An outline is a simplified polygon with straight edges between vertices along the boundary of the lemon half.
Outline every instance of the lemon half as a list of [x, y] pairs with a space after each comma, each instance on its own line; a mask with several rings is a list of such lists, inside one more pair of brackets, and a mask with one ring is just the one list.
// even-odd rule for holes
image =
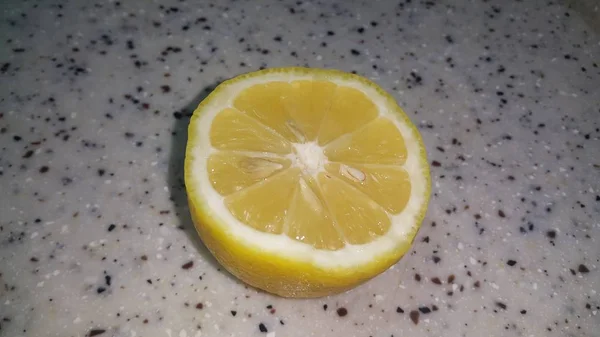
[[185, 162], [185, 181], [192, 218], [202, 240], [218, 261], [232, 274], [254, 287], [285, 297], [319, 297], [348, 290], [386, 270], [407, 252], [425, 215], [430, 193], [430, 178], [425, 149], [419, 132], [392, 97], [374, 83], [362, 77], [334, 70], [291, 67], [269, 69], [241, 75], [220, 84], [195, 110], [190, 122]]

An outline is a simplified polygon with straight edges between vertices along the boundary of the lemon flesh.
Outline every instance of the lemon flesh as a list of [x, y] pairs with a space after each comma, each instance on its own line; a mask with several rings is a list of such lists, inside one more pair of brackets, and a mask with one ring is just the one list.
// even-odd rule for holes
[[345, 291], [379, 274], [398, 261], [409, 248], [425, 214], [430, 192], [430, 176], [424, 146], [417, 130], [391, 96], [375, 84], [361, 77], [333, 70], [301, 68], [277, 68], [242, 75], [222, 83], [197, 107], [190, 122], [185, 164], [185, 179], [191, 214], [200, 237], [219, 262], [232, 274], [253, 286], [284, 297], [317, 297]]

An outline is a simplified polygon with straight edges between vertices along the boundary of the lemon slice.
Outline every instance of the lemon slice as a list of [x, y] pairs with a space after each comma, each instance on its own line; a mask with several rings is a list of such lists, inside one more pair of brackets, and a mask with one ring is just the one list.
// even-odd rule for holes
[[185, 179], [191, 214], [200, 237], [215, 257], [229, 272], [250, 285], [284, 297], [317, 297], [345, 291], [381, 273], [399, 260], [410, 247], [425, 214], [430, 192], [430, 179], [425, 149], [418, 131], [392, 97], [375, 84], [361, 77], [338, 71], [306, 68], [277, 68], [245, 74], [222, 83], [197, 107], [190, 122], [185, 164]]

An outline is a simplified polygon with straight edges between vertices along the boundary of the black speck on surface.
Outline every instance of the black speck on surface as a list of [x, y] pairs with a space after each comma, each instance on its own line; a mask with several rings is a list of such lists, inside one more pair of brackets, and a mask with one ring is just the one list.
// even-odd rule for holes
[[583, 265], [585, 264], [580, 264], [578, 267], [578, 271], [581, 273], [589, 273], [590, 271], [587, 266]]
[[259, 331], [263, 333], [267, 333], [268, 331], [268, 330], [264, 323], [260, 323], [259, 326]]
[[73, 181], [71, 178], [67, 177], [62, 177], [61, 180], [62, 185], [66, 187], [66, 186], [70, 185]]
[[431, 313], [431, 309], [429, 307], [423, 306], [418, 308], [421, 313], [426, 314], [427, 314]]
[[339, 317], [343, 317], [347, 315], [348, 314], [348, 310], [346, 308], [342, 307], [341, 307], [337, 309], [337, 313]]
[[419, 311], [415, 310], [412, 310], [409, 314], [409, 316], [413, 323], [416, 325], [419, 323], [419, 318], [420, 314]]
[[93, 329], [88, 332], [87, 337], [92, 337], [101, 335], [105, 333], [107, 331], [104, 329]]

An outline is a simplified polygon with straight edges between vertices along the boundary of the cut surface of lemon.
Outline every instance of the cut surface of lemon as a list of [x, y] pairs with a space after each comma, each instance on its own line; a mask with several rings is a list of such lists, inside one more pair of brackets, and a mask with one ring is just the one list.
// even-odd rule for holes
[[191, 214], [198, 233], [209, 250], [228, 271], [246, 283], [271, 293], [287, 297], [317, 297], [345, 291], [381, 273], [399, 260], [410, 247], [426, 212], [430, 191], [430, 178], [425, 149], [419, 132], [392, 97], [377, 85], [362, 77], [335, 70], [292, 67], [269, 69], [241, 75], [220, 84], [195, 110], [189, 125], [185, 164], [185, 181]]

